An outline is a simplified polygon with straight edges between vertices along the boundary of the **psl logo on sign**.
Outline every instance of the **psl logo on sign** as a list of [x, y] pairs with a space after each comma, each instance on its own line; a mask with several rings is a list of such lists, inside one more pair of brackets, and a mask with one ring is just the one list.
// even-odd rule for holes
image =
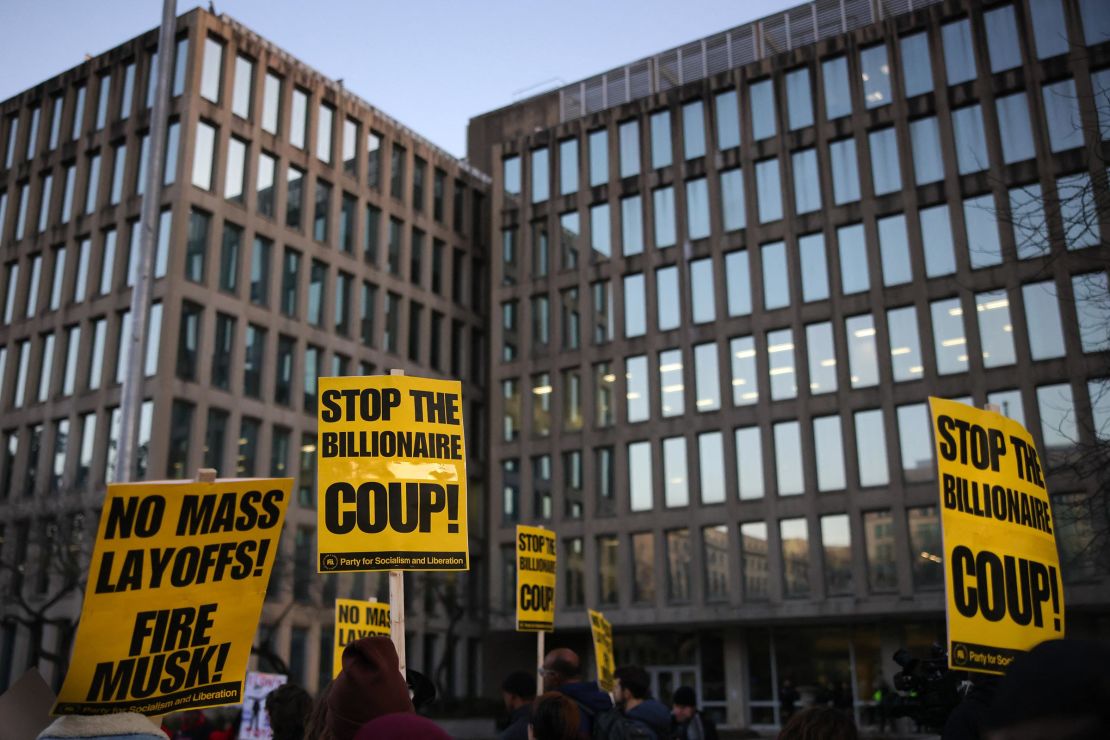
[[389, 604], [363, 601], [352, 599], [336, 598], [335, 642], [333, 664], [333, 678], [338, 675], [342, 667], [342, 654], [346, 645], [362, 638], [372, 636], [390, 636], [391, 632]]
[[1001, 675], [1017, 655], [1046, 640], [1063, 638], [1065, 613], [1054, 522], [1043, 471], [1032, 437], [1022, 425], [998, 414], [938, 398], [930, 398], [936, 443], [943, 540], [950, 668]]
[[517, 631], [553, 631], [555, 607], [556, 545], [554, 533], [541, 528], [518, 525], [516, 529], [517, 539]]
[[247, 663], [278, 544], [293, 479], [242, 479], [202, 483], [176, 482], [112, 484], [108, 487], [92, 556], [81, 616], [69, 669], [53, 710], [54, 714], [102, 714], [125, 711], [154, 714], [240, 702]]
[[240, 740], [269, 740], [273, 735], [265, 705], [265, 698], [272, 691], [287, 682], [287, 675], [262, 673], [252, 671], [247, 674], [244, 690], [241, 719], [238, 736]]
[[383, 570], [468, 570], [466, 478], [461, 383], [402, 376], [324, 378], [320, 378], [318, 461], [318, 568], [320, 572]]
[[612, 691], [615, 686], [614, 674], [615, 670], [615, 663], [613, 649], [612, 627], [606, 618], [599, 612], [592, 610], [588, 611], [598, 672], [598, 685], [605, 691]]

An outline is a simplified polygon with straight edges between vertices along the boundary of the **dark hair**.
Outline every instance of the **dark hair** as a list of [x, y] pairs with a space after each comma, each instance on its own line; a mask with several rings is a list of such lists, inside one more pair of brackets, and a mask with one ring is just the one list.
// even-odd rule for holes
[[306, 721], [313, 705], [310, 695], [298, 685], [288, 683], [280, 686], [269, 693], [265, 699], [265, 708], [269, 717], [274, 740], [301, 740], [304, 736]]
[[333, 682], [330, 681], [318, 691], [317, 696], [310, 713], [306, 720], [304, 740], [332, 740], [328, 719], [328, 708], [327, 701]]
[[851, 717], [839, 710], [830, 707], [814, 706], [795, 714], [785, 725], [778, 736], [778, 740], [858, 740], [857, 729]]
[[637, 699], [643, 699], [647, 697], [650, 685], [650, 678], [646, 671], [637, 666], [623, 666], [614, 671], [614, 678], [619, 680], [623, 689], [628, 691]]
[[689, 707], [697, 707], [696, 693], [693, 688], [686, 686], [681, 686], [674, 692], [672, 702], [673, 705]]
[[531, 700], [536, 696], [536, 689], [537, 677], [526, 672], [522, 671], [517, 671], [508, 675], [501, 684], [501, 690], [509, 694], [517, 696], [524, 699]]
[[535, 700], [529, 723], [532, 727], [535, 740], [579, 740], [579, 712], [577, 704], [564, 694], [557, 692], [546, 692]]

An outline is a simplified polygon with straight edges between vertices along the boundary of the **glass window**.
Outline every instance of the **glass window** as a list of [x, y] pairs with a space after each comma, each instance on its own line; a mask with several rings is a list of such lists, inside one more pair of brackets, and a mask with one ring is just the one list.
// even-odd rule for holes
[[1086, 44], [1092, 46], [1110, 38], [1110, 16], [1105, 5], [1099, 0], [1079, 0], [1079, 7], [1081, 14]]
[[[1090, 75], [1097, 116], [1098, 115], [1100, 135], [1102, 140], [1110, 139], [1110, 68], [1097, 71], [1092, 71]], [[1106, 16], [1110, 20], [1110, 12]], [[1110, 35], [1110, 27], [1107, 34]]]
[[646, 304], [644, 288], [644, 277], [642, 272], [624, 276], [623, 283], [625, 322], [625, 337], [642, 336], [646, 330]]
[[313, 238], [319, 242], [326, 243], [329, 239], [330, 206], [331, 184], [321, 179], [316, 179], [313, 219]]
[[893, 377], [896, 382], [915, 380], [923, 378], [923, 367], [915, 307], [911, 306], [887, 310], [887, 321]]
[[936, 116], [914, 120], [910, 122], [910, 135], [915, 174], [915, 184], [922, 185], [943, 180], [944, 176], [944, 165], [940, 147], [939, 130]]
[[703, 560], [705, 571], [705, 597], [707, 602], [727, 601], [729, 596], [729, 580], [728, 527], [721, 525], [710, 525], [702, 528]]
[[328, 163], [332, 162], [332, 145], [334, 118], [334, 108], [321, 102], [318, 112], [317, 128], [316, 157], [323, 162]]
[[725, 268], [728, 310], [730, 316], [750, 315], [752, 309], [751, 300], [751, 289], [748, 254], [745, 250], [732, 251], [725, 255]]
[[531, 303], [532, 325], [532, 341], [534, 345], [540, 346], [548, 344], [550, 328], [549, 303], [549, 297], [545, 294], [532, 296]]
[[933, 90], [932, 67], [930, 56], [928, 34], [923, 31], [900, 38], [900, 45], [904, 87], [906, 97], [913, 97]]
[[502, 176], [505, 193], [512, 195], [517, 195], [520, 193], [521, 181], [521, 162], [519, 156], [515, 155], [513, 156], [504, 158], [502, 162]]
[[205, 190], [211, 190], [214, 165], [216, 128], [201, 120], [197, 125], [192, 177], [192, 184]]
[[1023, 285], [1022, 290], [1031, 356], [1033, 360], [1039, 360], [1065, 356], [1065, 347], [1060, 312], [1060, 305], [1058, 292], [1052, 280]]
[[274, 157], [265, 152], [260, 152], [259, 156], [256, 189], [256, 208], [261, 215], [272, 218], [274, 214], [275, 175], [276, 163]]
[[628, 456], [630, 507], [632, 512], [652, 510], [654, 497], [653, 488], [652, 459], [651, 443], [647, 441], [628, 443]]
[[1041, 419], [1041, 430], [1047, 459], [1050, 465], [1069, 451], [1075, 446], [1079, 439], [1072, 389], [1068, 383], [1037, 387], [1036, 392], [1039, 411]]
[[614, 385], [616, 378], [608, 362], [595, 364], [595, 394], [596, 427], [605, 428], [613, 425], [615, 417], [614, 400], [615, 390]]
[[214, 103], [220, 103], [220, 96], [222, 72], [222, 61], [224, 46], [220, 41], [211, 37], [206, 37], [204, 47], [202, 72], [201, 76], [200, 93], [202, 97]]
[[656, 600], [655, 578], [655, 563], [654, 532], [643, 532], [631, 534], [633, 565], [633, 585], [632, 602], [637, 603], [650, 603]]
[[940, 375], [964, 372], [968, 369], [966, 341], [962, 316], [963, 311], [957, 298], [932, 302], [931, 309], [935, 350], [937, 361], [937, 370]]
[[889, 510], [867, 512], [863, 513], [863, 522], [868, 569], [868, 579], [870, 590], [874, 593], [889, 592], [897, 589], [897, 558], [894, 552], [895, 542], [892, 517]]
[[562, 424], [564, 431], [576, 431], [581, 429], [583, 423], [581, 393], [581, 374], [576, 370], [563, 370], [561, 374], [563, 403], [563, 417]]
[[835, 205], [841, 205], [860, 200], [860, 189], [857, 165], [855, 139], [850, 138], [829, 143]]
[[628, 422], [646, 421], [650, 414], [650, 400], [648, 394], [648, 375], [647, 357], [639, 355], [635, 357], [629, 357], [625, 359], [625, 378], [627, 389], [625, 393], [627, 402]]
[[756, 163], [755, 168], [760, 223], [765, 223], [782, 219], [783, 215], [778, 159], [768, 159]]
[[1030, 16], [1029, 25], [1033, 28], [1037, 55], [1037, 59], [1044, 59], [1068, 52], [1070, 47], [1063, 8], [1061, 0], [1030, 0]]
[[694, 323], [703, 323], [715, 321], [715, 294], [713, 264], [713, 259], [708, 257], [702, 259], [690, 261], [689, 266], [691, 312]]
[[920, 226], [925, 259], [926, 275], [932, 277], [954, 273], [956, 268], [955, 263], [955, 252], [947, 205], [943, 204], [924, 209], [919, 212]]
[[560, 186], [560, 195], [572, 194], [578, 190], [578, 139], [568, 139], [559, 142]]
[[654, 229], [655, 245], [657, 249], [675, 246], [677, 237], [677, 228], [675, 218], [674, 187], [668, 186], [653, 190]]
[[846, 57], [842, 56], [826, 60], [822, 64], [826, 117], [829, 120], [849, 115], [852, 110], [851, 94], [848, 79], [848, 65]]
[[[378, 189], [381, 183], [382, 161], [382, 153], [381, 148], [382, 136], [374, 131], [368, 131], [367, 136], [367, 183], [370, 188]], [[458, 200], [461, 194], [460, 190], [456, 189], [456, 222], [460, 217], [458, 210]]]
[[1047, 254], [1049, 250], [1049, 239], [1040, 184], [1033, 184], [1012, 188], [1009, 193], [1010, 205], [1010, 221], [1012, 225], [1015, 244], [1019, 259], [1027, 259]]
[[789, 277], [785, 245], [782, 241], [761, 246], [761, 256], [763, 276], [765, 308], [770, 310], [790, 305], [790, 294]]
[[685, 411], [685, 402], [683, 378], [683, 367], [681, 350], [676, 349], [659, 352], [659, 373], [662, 416], [666, 417], [681, 416]]
[[798, 462], [803, 459], [802, 454], [800, 426], [798, 421], [779, 422], [773, 426], [774, 440], [774, 449], [778, 494], [782, 496], [801, 495], [804, 491], [804, 469]]
[[1008, 298], [1005, 289], [981, 293], [975, 295], [983, 363], [986, 368], [998, 367], [1013, 364], [1015, 360], [1013, 337]]
[[837, 389], [836, 363], [836, 357], [832, 326], [830, 322], [815, 323], [806, 326], [806, 338], [808, 353], [808, 363], [811, 394], [815, 395], [832, 392]]
[[227, 165], [225, 177], [225, 198], [234, 202], [243, 203], [245, 176], [245, 166], [247, 155], [247, 143], [233, 136], [229, 139]]
[[210, 216], [203, 212], [192, 209], [190, 216], [185, 258], [185, 278], [193, 282], [204, 283], [204, 274]]
[[774, 136], [776, 132], [775, 105], [775, 98], [773, 82], [770, 78], [749, 84], [749, 107], [752, 117], [752, 123], [753, 139], [757, 141]]
[[593, 283], [593, 291], [592, 320], [594, 328], [594, 344], [601, 344], [611, 341], [614, 335], [612, 284], [608, 279]]
[[808, 68], [800, 68], [786, 74], [785, 80], [788, 108], [788, 122], [790, 130], [796, 130], [810, 126], [814, 124], [812, 101], [812, 93]]
[[964, 200], [964, 213], [970, 262], [973, 269], [1002, 263], [1001, 247], [997, 220], [995, 214], [993, 196], [989, 193], [980, 197]]
[[[591, 187], [607, 183], [609, 178], [608, 161], [608, 137], [606, 129], [599, 129], [589, 133], [588, 137], [589, 157], [589, 183]], [[519, 192], [519, 171], [517, 177], [517, 192]]]
[[656, 270], [656, 281], [658, 318], [658, 327], [660, 331], [667, 331], [678, 327], [680, 323], [680, 309], [681, 303], [677, 267], [673, 265]]
[[651, 161], [653, 170], [668, 166], [672, 163], [672, 140], [670, 126], [670, 111], [664, 110], [652, 114], [650, 118], [651, 144]]
[[949, 85], [954, 85], [974, 79], [977, 74], [969, 19], [963, 19], [942, 26], [942, 37], [945, 59], [945, 65]]
[[1089, 174], [1078, 173], [1073, 175], [1057, 178], [1056, 185], [1060, 214], [1065, 234], [1065, 243], [1068, 249], [1077, 249], [1096, 245], [1100, 243], [1098, 208]]
[[341, 145], [343, 166], [346, 173], [352, 176], [357, 176], [357, 144], [359, 137], [359, 124], [355, 121], [349, 118], [344, 118]]
[[745, 600], [756, 601], [765, 601], [768, 597], [768, 568], [767, 564], [768, 548], [767, 523], [761, 521], [744, 523], [740, 525], [742, 577]]
[[631, 195], [626, 198], [621, 198], [621, 252], [626, 255], [638, 254], [644, 251], [644, 218], [639, 195]]
[[813, 432], [819, 491], [828, 491], [843, 490], [846, 486], [846, 478], [842, 437], [840, 419], [838, 415], [813, 418]]
[[688, 235], [691, 240], [702, 239], [710, 236], [710, 219], [707, 182], [706, 177], [702, 177], [686, 181], [686, 204]]
[[832, 596], [853, 594], [851, 544], [849, 518], [847, 513], [821, 516], [821, 531], [826, 589], [827, 594]]
[[667, 586], [667, 595], [668, 601], [677, 602], [686, 602], [690, 600], [690, 581], [691, 561], [689, 528], [665, 531], [666, 543], [667, 571], [668, 575]]
[[261, 126], [263, 130], [273, 134], [278, 132], [280, 106], [281, 102], [281, 78], [267, 70], [264, 81], [262, 117], [261, 118]]
[[803, 518], [780, 520], [781, 555], [783, 564], [784, 596], [788, 598], [801, 598], [809, 595], [809, 551], [807, 521]]
[[1110, 305], [1107, 301], [1110, 291], [1106, 274], [1101, 272], [1095, 272], [1072, 276], [1072, 286], [1078, 323], [1079, 335], [1083, 352], [1088, 353], [1110, 349]]
[[829, 293], [826, 254], [823, 234], [819, 232], [800, 237], [798, 243], [801, 264], [806, 265], [802, 273], [802, 279], [803, 301], [808, 302], [828, 299]]
[[[988, 393], [987, 400], [989, 404], [997, 405], [1001, 410], [1002, 415], [1006, 416], [1025, 425], [1025, 420], [1022, 401], [1021, 392], [1017, 390], [1005, 390]], [[932, 423], [926, 420], [925, 424], [929, 425]]]
[[853, 224], [837, 229], [837, 236], [839, 249], [842, 292], [846, 295], [869, 290], [869, 276], [867, 252], [863, 224]]
[[306, 142], [308, 107], [308, 93], [300, 88], [294, 87], [291, 106], [289, 140], [292, 145], [301, 149], [306, 149]]
[[696, 406], [699, 412], [713, 411], [719, 409], [721, 401], [720, 394], [718, 356], [716, 343], [707, 343], [694, 346]]
[[719, 150], [723, 151], [740, 146], [740, 136], [738, 98], [735, 90], [728, 90], [716, 95], [715, 104], [717, 135], [717, 146]]
[[220, 270], [218, 278], [220, 289], [231, 293], [237, 292], [240, 255], [242, 243], [243, 229], [235, 224], [225, 221], [221, 247]]
[[1015, 94], [997, 98], [996, 103], [997, 115], [999, 123], [1003, 160], [1007, 165], [1035, 157], [1035, 151], [1026, 95], [1023, 91]]
[[986, 27], [987, 51], [990, 52], [991, 72], [999, 72], [1021, 66], [1021, 50], [1016, 22], [1014, 18], [1014, 9], [1012, 5], [1006, 5], [983, 13], [983, 23]]
[[900, 190], [902, 186], [898, 154], [897, 140], [894, 127], [869, 132], [869, 147], [871, 155], [871, 164], [873, 183], [876, 195], [882, 195]]
[[1050, 497], [1063, 578], [1066, 582], [1087, 581], [1098, 581], [1101, 577], [1099, 553], [1103, 551], [1100, 541], [1101, 535], [1097, 523], [1099, 514], [1092, 514], [1100, 500], [1086, 493], [1071, 493]]
[[699, 462], [701, 498], [703, 504], [723, 503], [726, 497], [725, 490], [724, 455], [723, 438], [721, 431], [710, 431], [698, 435]]
[[1069, 78], [1055, 83], [1043, 85], [1043, 101], [1047, 123], [1051, 151], [1060, 152], [1083, 146], [1084, 142], [1084, 127], [1079, 114], [1078, 101], [1074, 80]]
[[860, 51], [861, 74], [865, 104], [868, 109], [890, 104], [892, 98], [890, 90], [890, 69], [885, 45], [880, 44]]
[[253, 83], [254, 65], [253, 61], [241, 55], [237, 55], [236, 59], [233, 89], [232, 113], [243, 118], [250, 118], [251, 104], [253, 94]]
[[737, 406], [753, 404], [758, 400], [758, 381], [756, 367], [756, 352], [753, 338], [749, 336], [732, 338], [730, 348], [732, 367], [733, 404]]
[[932, 423], [927, 403], [911, 404], [897, 407], [897, 418], [899, 433], [900, 454], [904, 479], [909, 482], [932, 480], [934, 476], [933, 447], [931, 436]]
[[877, 409], [856, 412], [854, 416], [856, 432], [857, 456], [859, 471], [859, 484], [863, 487], [885, 485], [889, 482], [887, 464], [886, 441], [882, 411]]
[[795, 204], [795, 213], [800, 214], [821, 210], [821, 194], [816, 149], [811, 148], [794, 152], [792, 158]]
[[764, 492], [763, 461], [761, 447], [761, 435], [759, 427], [752, 426], [735, 429], [736, 466], [740, 500], [749, 500], [763, 498]]
[[532, 149], [531, 156], [532, 171], [531, 175], [532, 203], [546, 201], [549, 196], [549, 153], [547, 148]]
[[662, 440], [664, 477], [664, 501], [667, 508], [687, 506], [689, 502], [686, 449], [686, 441], [684, 437], [670, 437]]
[[857, 388], [878, 385], [878, 372], [874, 322], [871, 314], [865, 314], [847, 318], [845, 324], [847, 334], [850, 376], [852, 387]]
[[987, 169], [988, 165], [986, 142], [980, 105], [976, 104], [951, 111], [958, 173], [963, 175]]
[[877, 220], [884, 285], [891, 286], [910, 282], [912, 278], [907, 231], [904, 214], [897, 214]]
[[694, 100], [682, 106], [683, 126], [683, 142], [684, 156], [686, 160], [704, 156], [706, 151], [705, 142], [705, 130], [703, 105], [701, 100]]
[[745, 211], [744, 186], [741, 168], [736, 168], [720, 172], [721, 198], [721, 207], [725, 231], [733, 231], [744, 228], [746, 223]]
[[620, 177], [624, 178], [636, 175], [640, 170], [640, 158], [639, 125], [638, 118], [620, 123], [618, 130], [620, 151], [619, 156]]

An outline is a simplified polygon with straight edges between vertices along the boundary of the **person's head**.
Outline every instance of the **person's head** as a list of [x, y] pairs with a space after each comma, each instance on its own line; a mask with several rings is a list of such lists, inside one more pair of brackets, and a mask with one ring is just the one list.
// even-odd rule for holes
[[354, 740], [391, 740], [402, 737], [406, 740], [451, 740], [450, 736], [432, 720], [419, 715], [414, 712], [402, 712], [383, 715], [372, 720], [364, 725], [355, 736]]
[[506, 677], [501, 686], [502, 697], [506, 707], [511, 711], [519, 707], [532, 702], [535, 697], [536, 681], [534, 676], [522, 671], [516, 671]]
[[777, 736], [779, 740], [858, 740], [858, 733], [852, 718], [839, 710], [824, 706], [814, 706], [803, 710], [792, 716]]
[[543, 664], [543, 688], [545, 692], [551, 691], [565, 684], [579, 681], [581, 677], [581, 670], [579, 657], [574, 651], [568, 648], [559, 648], [549, 652], [545, 657]]
[[549, 692], [543, 694], [535, 700], [528, 728], [529, 740], [578, 740], [580, 716], [578, 707], [575, 702], [560, 692]]
[[342, 670], [332, 683], [327, 699], [327, 722], [332, 740], [351, 740], [361, 727], [376, 718], [386, 714], [415, 711], [406, 681], [400, 673], [397, 652], [389, 637], [367, 637], [348, 644], [342, 654]]
[[693, 688], [686, 686], [682, 686], [675, 691], [672, 698], [672, 714], [678, 722], [688, 722], [697, 712], [696, 703], [696, 694]]
[[303, 740], [306, 721], [312, 707], [311, 697], [305, 690], [296, 684], [286, 683], [272, 690], [265, 698], [265, 707], [275, 740]]
[[646, 671], [637, 666], [622, 666], [614, 671], [615, 686], [613, 693], [617, 705], [623, 708], [629, 705], [634, 706], [648, 697], [650, 685], [650, 678]]

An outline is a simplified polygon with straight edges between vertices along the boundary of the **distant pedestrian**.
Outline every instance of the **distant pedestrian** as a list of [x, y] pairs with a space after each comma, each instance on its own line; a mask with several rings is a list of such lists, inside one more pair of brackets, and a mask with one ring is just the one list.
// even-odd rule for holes
[[778, 735], [778, 740], [858, 740], [857, 728], [851, 717], [834, 708], [825, 706], [813, 706], [798, 712], [787, 722]]
[[579, 724], [580, 734], [587, 738], [592, 734], [594, 718], [598, 715], [612, 709], [612, 702], [608, 694], [600, 690], [596, 682], [587, 682], [582, 680], [579, 657], [574, 651], [567, 648], [558, 648], [548, 653], [543, 662], [542, 674], [544, 692], [557, 691], [565, 695], [579, 706]]
[[501, 691], [504, 704], [509, 713], [509, 722], [505, 729], [498, 736], [498, 740], [527, 740], [529, 720], [532, 712], [533, 702], [535, 698], [536, 676], [525, 672], [517, 671], [506, 677], [501, 686]]
[[779, 694], [781, 721], [784, 723], [793, 715], [796, 709], [796, 705], [800, 697], [799, 693], [790, 678], [786, 678], [782, 683]]
[[279, 686], [265, 696], [265, 706], [274, 740], [303, 740], [307, 719], [312, 707], [311, 697], [305, 690], [296, 684], [287, 683]]
[[667, 740], [670, 734], [671, 720], [670, 714], [664, 705], [650, 696], [650, 678], [646, 671], [637, 666], [622, 666], [613, 673], [616, 683], [613, 693], [616, 703], [626, 718], [640, 724], [650, 731], [660, 740]]
[[561, 692], [555, 691], [542, 694], [535, 701], [527, 728], [527, 740], [580, 740], [580, 713], [577, 703]]
[[692, 687], [682, 686], [674, 692], [672, 700], [672, 722], [671, 739], [676, 740], [719, 740], [716, 726], [711, 718], [703, 714], [697, 709], [696, 693]]

